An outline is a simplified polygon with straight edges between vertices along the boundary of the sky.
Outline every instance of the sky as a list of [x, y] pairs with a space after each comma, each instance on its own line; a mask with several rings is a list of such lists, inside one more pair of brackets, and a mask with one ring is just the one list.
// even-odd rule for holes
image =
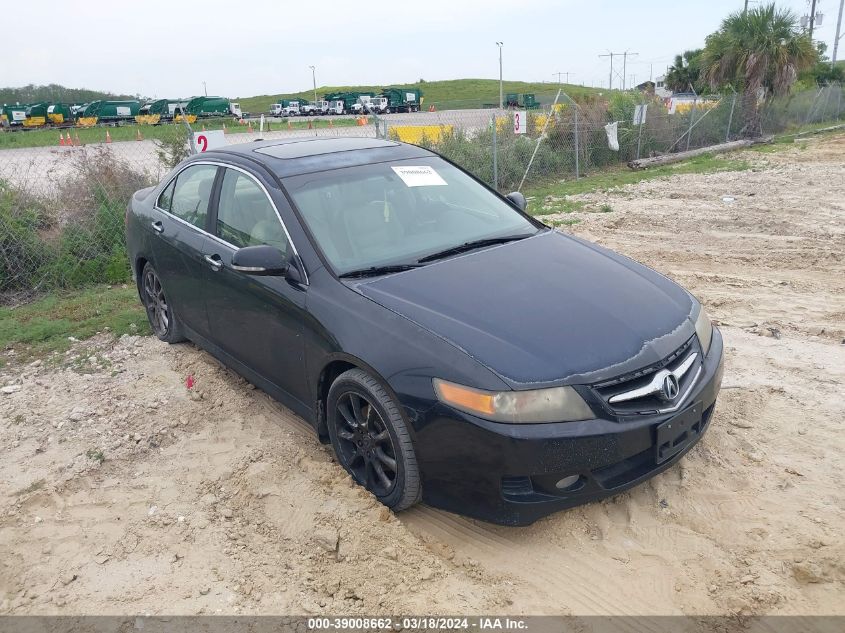
[[[729, 12], [742, 8], [743, 0], [398, 0], [384, 2], [252, 0], [241, 7], [230, 1], [179, 2], [156, 0], [137, 0], [116, 11], [115, 4], [94, 0], [82, 11], [38, 12], [38, 17], [19, 21], [14, 29], [6, 29], [0, 44], [0, 86], [55, 83], [70, 87], [171, 98], [202, 94], [205, 81], [208, 93], [238, 98], [262, 94], [278, 94], [310, 89], [312, 82], [310, 65], [315, 65], [317, 85], [381, 85], [460, 78], [498, 78], [498, 41], [503, 41], [503, 73], [506, 80], [558, 82], [556, 72], [569, 72], [569, 83], [608, 86], [609, 59], [598, 55], [629, 51], [626, 83], [638, 83], [663, 73], [676, 53], [703, 46], [705, 38]], [[816, 35], [832, 50], [839, 0], [817, 0], [817, 10], [826, 15]], [[808, 0], [781, 0], [778, 4], [793, 9], [799, 16], [809, 12]], [[621, 87], [621, 60], [615, 61], [615, 87]], [[840, 44], [840, 58], [845, 57], [845, 39]]]

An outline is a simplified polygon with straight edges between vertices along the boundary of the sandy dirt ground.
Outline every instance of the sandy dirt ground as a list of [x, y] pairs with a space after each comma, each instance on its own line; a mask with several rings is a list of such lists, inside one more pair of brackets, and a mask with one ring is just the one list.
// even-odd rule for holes
[[[747, 154], [757, 167], [751, 171], [677, 176], [578, 198], [588, 203], [572, 230], [650, 265], [696, 292], [725, 335], [727, 360], [724, 386], [709, 433], [679, 464], [645, 484], [612, 499], [557, 514], [526, 528], [497, 527], [421, 506], [395, 516], [358, 489], [297, 417], [190, 345], [168, 346], [151, 338], [102, 336], [76, 344], [64, 357], [22, 365], [10, 357], [0, 381], [0, 614], [181, 613], [341, 614], [492, 613], [531, 614], [844, 614], [845, 432], [845, 137], [817, 139], [776, 154]], [[188, 374], [197, 380], [191, 392], [184, 385]], [[609, 203], [611, 213], [589, 212]]]

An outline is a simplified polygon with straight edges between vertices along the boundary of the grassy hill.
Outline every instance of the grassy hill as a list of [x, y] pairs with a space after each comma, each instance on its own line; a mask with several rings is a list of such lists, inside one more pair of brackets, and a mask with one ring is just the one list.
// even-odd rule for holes
[[[440, 109], [480, 107], [484, 104], [498, 104], [499, 94], [499, 81], [494, 79], [460, 79], [406, 84], [385, 84], [378, 86], [321, 86], [317, 88], [318, 99], [327, 93], [341, 91], [377, 92], [382, 88], [392, 86], [418, 88], [423, 91], [424, 106], [434, 104]], [[271, 104], [284, 99], [298, 99], [313, 100], [313, 89], [296, 93], [286, 94], [261, 95], [247, 98], [241, 97], [239, 102], [243, 110], [253, 113], [268, 112]], [[534, 93], [541, 102], [546, 103], [552, 102], [559, 86], [555, 83], [536, 83], [516, 81], [503, 81], [503, 93]], [[595, 89], [572, 85], [563, 85], [565, 92], [573, 98], [596, 93]]]
[[6, 103], [11, 104], [20, 103], [25, 104], [46, 101], [72, 103], [82, 103], [97, 100], [114, 100], [135, 99], [135, 96], [114, 94], [95, 90], [67, 88], [59, 84], [41, 85], [30, 84], [25, 86], [0, 88], [0, 104]]

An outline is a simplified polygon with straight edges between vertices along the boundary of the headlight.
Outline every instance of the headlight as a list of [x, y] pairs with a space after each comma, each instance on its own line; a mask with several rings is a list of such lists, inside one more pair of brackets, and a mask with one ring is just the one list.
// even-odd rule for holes
[[699, 312], [695, 322], [695, 330], [704, 355], [706, 356], [709, 351], [712, 339], [712, 332], [713, 330], [711, 322], [702, 306], [699, 306]]
[[573, 388], [568, 386], [526, 391], [515, 391], [493, 392], [476, 389], [452, 383], [439, 379], [434, 379], [433, 384], [439, 400], [457, 409], [491, 421], [510, 423], [544, 423], [585, 420], [595, 418], [590, 408]]

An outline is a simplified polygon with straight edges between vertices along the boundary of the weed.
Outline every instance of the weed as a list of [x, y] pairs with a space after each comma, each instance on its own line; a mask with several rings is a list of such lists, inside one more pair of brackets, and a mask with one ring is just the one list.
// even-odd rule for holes
[[150, 332], [144, 311], [141, 306], [134, 286], [111, 288], [100, 286], [82, 290], [72, 294], [65, 292], [48, 295], [28, 304], [15, 307], [0, 307], [0, 349], [11, 348], [17, 352], [15, 357], [22, 362], [31, 358], [57, 352], [62, 353], [71, 346], [68, 336], [80, 340], [88, 338], [99, 332], [108, 331], [117, 336], [125, 333], [134, 334], [146, 334]]
[[105, 456], [102, 450], [98, 449], [91, 448], [86, 451], [86, 457], [90, 460], [98, 464], [102, 464], [105, 460]]

